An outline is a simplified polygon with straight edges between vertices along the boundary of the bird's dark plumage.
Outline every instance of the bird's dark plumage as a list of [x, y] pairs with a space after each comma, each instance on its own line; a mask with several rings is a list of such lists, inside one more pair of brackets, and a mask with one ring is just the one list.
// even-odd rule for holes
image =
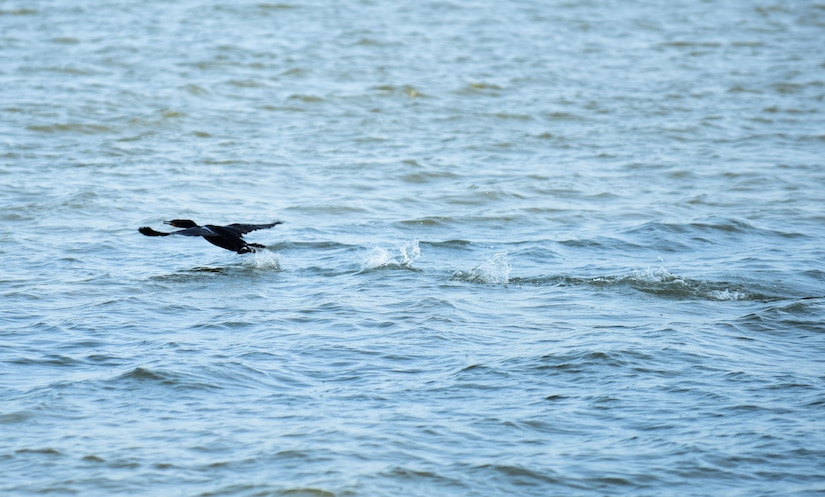
[[200, 226], [191, 220], [175, 219], [163, 223], [182, 229], [171, 232], [160, 232], [148, 227], [141, 227], [138, 231], [147, 236], [167, 236], [171, 235], [200, 236], [216, 246], [242, 254], [252, 252], [259, 248], [265, 248], [264, 245], [247, 242], [242, 238], [244, 234], [257, 230], [270, 228], [283, 223], [283, 221], [277, 221], [267, 224], [232, 224], [225, 226], [208, 225]]

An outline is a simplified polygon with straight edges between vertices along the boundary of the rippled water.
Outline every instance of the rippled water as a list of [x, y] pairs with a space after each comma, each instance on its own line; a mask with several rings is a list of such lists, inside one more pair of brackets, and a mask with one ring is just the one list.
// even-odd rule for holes
[[[441, 1], [419, 2], [42, 1], [0, 2], [0, 254], [0, 492], [4, 495], [357, 496], [396, 495], [811, 495], [825, 493], [825, 206], [825, 107], [825, 5], [812, 1]], [[246, 235], [268, 250], [241, 256], [189, 237], [147, 238], [135, 231], [174, 217], [219, 224], [284, 220], [286, 224]]]

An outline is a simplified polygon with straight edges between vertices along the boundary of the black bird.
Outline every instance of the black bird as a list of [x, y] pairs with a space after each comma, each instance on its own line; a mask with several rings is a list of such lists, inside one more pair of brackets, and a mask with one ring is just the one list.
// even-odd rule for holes
[[271, 228], [284, 222], [279, 220], [268, 224], [232, 224], [225, 226], [206, 225], [200, 226], [191, 220], [175, 219], [170, 221], [164, 221], [164, 224], [183, 229], [172, 232], [158, 232], [149, 227], [142, 227], [137, 231], [147, 236], [167, 236], [172, 235], [195, 236], [201, 236], [209, 242], [222, 248], [242, 254], [256, 251], [256, 249], [265, 248], [264, 245], [246, 242], [241, 236], [255, 230]]

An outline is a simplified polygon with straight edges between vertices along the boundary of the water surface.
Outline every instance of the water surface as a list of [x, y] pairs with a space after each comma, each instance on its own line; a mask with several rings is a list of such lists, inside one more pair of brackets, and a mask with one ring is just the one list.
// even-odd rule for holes
[[[355, 496], [398, 495], [813, 495], [825, 492], [825, 366], [825, 206], [825, 60], [821, 55], [825, 8], [815, 1], [539, 2], [308, 2], [213, 1], [80, 2], [48, 0], [0, 4], [0, 252], [4, 262], [0, 280], [0, 490], [4, 495]], [[186, 237], [146, 238], [135, 230], [173, 217], [215, 224], [285, 220], [285, 225], [246, 236], [267, 250], [241, 256]]]

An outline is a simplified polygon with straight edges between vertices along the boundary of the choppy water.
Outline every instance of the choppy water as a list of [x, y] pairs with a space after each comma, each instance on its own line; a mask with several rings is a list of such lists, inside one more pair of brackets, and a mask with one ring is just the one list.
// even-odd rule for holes
[[[74, 1], [0, 1], [0, 399], [0, 491], [3, 495], [332, 496], [532, 495], [813, 495], [825, 492], [825, 113], [825, 5], [812, 1], [430, 1], [426, 2]], [[143, 238], [135, 228], [181, 217], [219, 224], [284, 219], [285, 225], [247, 235], [269, 250], [239, 257], [196, 238]]]

